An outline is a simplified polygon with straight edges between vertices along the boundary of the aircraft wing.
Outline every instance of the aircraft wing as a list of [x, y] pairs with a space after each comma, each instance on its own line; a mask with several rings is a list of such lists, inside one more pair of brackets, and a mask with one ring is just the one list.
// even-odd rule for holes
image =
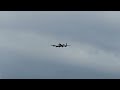
[[61, 45], [60, 43], [59, 45], [63, 47], [62, 43]]
[[50, 45], [53, 46], [57, 46], [55, 45]]

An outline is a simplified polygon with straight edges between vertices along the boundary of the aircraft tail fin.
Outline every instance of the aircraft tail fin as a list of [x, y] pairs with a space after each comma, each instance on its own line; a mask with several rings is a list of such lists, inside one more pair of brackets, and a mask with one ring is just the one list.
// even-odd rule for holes
[[66, 48], [67, 46], [67, 42], [65, 46]]

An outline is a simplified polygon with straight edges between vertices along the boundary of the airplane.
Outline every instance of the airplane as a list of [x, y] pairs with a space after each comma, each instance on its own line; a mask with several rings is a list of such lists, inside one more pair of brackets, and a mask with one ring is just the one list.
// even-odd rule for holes
[[57, 47], [65, 47], [70, 46], [72, 45], [67, 45], [67, 43], [65, 44], [60, 44], [60, 43], [57, 45], [52, 45], [50, 46]]

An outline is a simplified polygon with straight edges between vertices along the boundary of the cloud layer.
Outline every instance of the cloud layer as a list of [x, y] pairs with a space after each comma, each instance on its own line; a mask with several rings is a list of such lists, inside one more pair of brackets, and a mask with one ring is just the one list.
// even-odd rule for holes
[[[119, 12], [74, 12], [69, 12], [0, 12], [0, 41], [0, 72], [3, 78], [119, 78], [120, 72], [119, 67], [120, 69], [120, 48], [119, 37], [120, 39], [119, 30]], [[65, 48], [54, 48], [49, 45], [54, 44], [60, 43], [64, 43], [68, 42], [72, 46]]]

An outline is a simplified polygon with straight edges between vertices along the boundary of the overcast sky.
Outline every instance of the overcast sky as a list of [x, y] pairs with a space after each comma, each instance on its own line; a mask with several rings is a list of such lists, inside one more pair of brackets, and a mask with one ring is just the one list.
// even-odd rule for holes
[[[72, 79], [94, 79], [98, 78], [99, 79], [120, 78], [120, 11], [1, 11], [0, 14], [0, 78], [15, 79]], [[59, 43], [67, 43], [71, 45], [70, 47], [60, 48], [56, 48], [49, 45], [56, 44]]]

